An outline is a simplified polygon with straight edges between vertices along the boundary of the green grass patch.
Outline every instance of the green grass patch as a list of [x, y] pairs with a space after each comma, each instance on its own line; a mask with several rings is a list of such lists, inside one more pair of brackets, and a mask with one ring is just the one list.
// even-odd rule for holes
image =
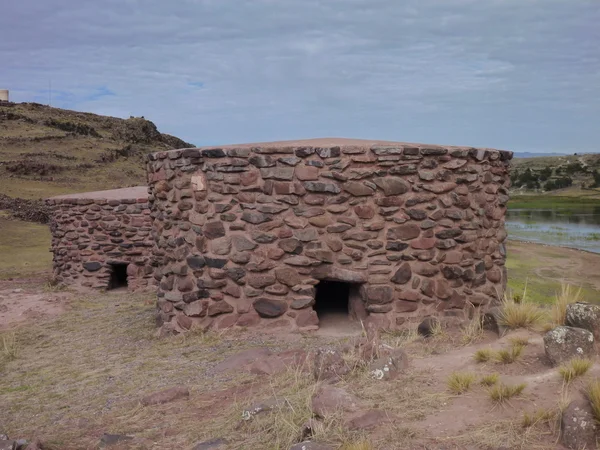
[[18, 276], [26, 276], [35, 273], [50, 270], [52, 263], [52, 255], [50, 251], [50, 244], [51, 240], [49, 226], [16, 220], [9, 220], [4, 216], [0, 216], [0, 259], [0, 280]]
[[592, 210], [596, 207], [600, 207], [600, 199], [596, 198], [577, 197], [569, 196], [534, 195], [513, 195], [508, 204], [508, 209], [549, 209], [576, 210], [578, 211], [588, 209]]

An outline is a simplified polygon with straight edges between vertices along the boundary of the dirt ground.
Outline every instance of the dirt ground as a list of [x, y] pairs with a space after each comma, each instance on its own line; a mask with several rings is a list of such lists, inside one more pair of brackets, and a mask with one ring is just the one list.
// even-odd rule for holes
[[[301, 438], [300, 429], [313, 416], [311, 398], [323, 383], [315, 381], [310, 370], [311, 358], [306, 363], [270, 372], [252, 366], [271, 367], [269, 361], [281, 354], [313, 354], [317, 348], [344, 348], [364, 330], [356, 324], [345, 322], [343, 317], [331, 317], [319, 332], [299, 333], [280, 331], [264, 334], [249, 330], [230, 330], [157, 338], [153, 315], [154, 294], [122, 291], [103, 293], [56, 289], [48, 285], [44, 275], [0, 281], [0, 430], [14, 438], [40, 438], [49, 449], [96, 449], [105, 433], [132, 437], [109, 447], [115, 449], [193, 449], [199, 443], [221, 438], [226, 441], [219, 449], [287, 449]], [[567, 385], [543, 355], [542, 331], [516, 330], [500, 338], [491, 332], [476, 332], [456, 328], [443, 330], [431, 338], [424, 338], [412, 333], [381, 334], [381, 342], [389, 348], [402, 348], [409, 356], [409, 367], [394, 380], [375, 380], [366, 365], [359, 364], [352, 354], [344, 356], [355, 365], [336, 385], [359, 398], [361, 411], [379, 411], [384, 415], [366, 428], [357, 428], [340, 413], [322, 421], [313, 430], [314, 439], [343, 450], [560, 449], [558, 413], [568, 400], [580, 398], [582, 389], [589, 380], [600, 376], [598, 358], [587, 374]], [[600, 286], [600, 256], [567, 250], [513, 243], [508, 247], [518, 266], [510, 268], [515, 280], [525, 280], [538, 288], [561, 279], [583, 285], [593, 294]], [[478, 349], [510, 349], [515, 339], [528, 342], [520, 358], [508, 365], [495, 362], [477, 363], [473, 356]], [[500, 404], [490, 399], [490, 388], [481, 385], [482, 376], [497, 374], [499, 382], [512, 387], [525, 382], [523, 393]], [[163, 404], [141, 406], [143, 396], [174, 386], [187, 386], [190, 397]], [[449, 391], [448, 378], [455, 372], [471, 374], [474, 382], [466, 392], [458, 394]], [[275, 398], [285, 401], [283, 405], [245, 421], [241, 419], [244, 410]], [[524, 426], [525, 414], [532, 416], [543, 411], [543, 416]]]

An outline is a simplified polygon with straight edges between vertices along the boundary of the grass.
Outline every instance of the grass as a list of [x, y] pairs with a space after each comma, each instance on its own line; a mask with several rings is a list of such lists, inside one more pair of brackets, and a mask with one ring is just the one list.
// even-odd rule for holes
[[520, 358], [524, 349], [524, 345], [517, 344], [512, 346], [508, 349], [501, 349], [497, 351], [494, 356], [495, 360], [500, 363], [505, 364], [509, 364], [513, 363]]
[[575, 290], [570, 284], [562, 283], [560, 292], [557, 292], [551, 311], [551, 316], [552, 322], [555, 326], [564, 325], [566, 320], [566, 310], [568, 305], [582, 300], [582, 291], [581, 286], [579, 289]]
[[475, 352], [474, 356], [474, 360], [479, 363], [484, 363], [490, 361], [493, 357], [494, 353], [492, 349], [480, 349]]
[[520, 395], [526, 387], [526, 383], [522, 383], [517, 385], [508, 385], [501, 383], [495, 385], [489, 389], [489, 396], [492, 401], [496, 403], [502, 403], [507, 401], [511, 398]]
[[586, 396], [590, 404], [595, 420], [600, 423], [600, 379], [597, 378], [589, 382], [585, 390]]
[[498, 383], [499, 379], [499, 374], [495, 373], [491, 373], [493, 374], [488, 374], [481, 377], [480, 382], [481, 385], [489, 387], [494, 385]]
[[52, 256], [50, 252], [50, 232], [48, 226], [16, 220], [10, 220], [4, 215], [0, 215], [0, 261], [0, 280], [15, 277], [26, 277], [36, 273], [49, 270], [52, 263]]
[[559, 367], [559, 373], [565, 382], [569, 383], [578, 377], [582, 376], [592, 367], [593, 363], [590, 359], [584, 358], [575, 358]]
[[523, 428], [529, 428], [537, 425], [541, 423], [547, 423], [556, 422], [558, 418], [560, 411], [557, 409], [551, 409], [541, 408], [531, 413], [525, 411], [522, 418], [521, 424]]
[[579, 266], [567, 264], [569, 260], [576, 259], [587, 266], [594, 267], [598, 262], [598, 256], [593, 254], [555, 247], [534, 245], [515, 241], [507, 241], [507, 258], [506, 265], [508, 272], [508, 287], [510, 291], [521, 294], [526, 291], [528, 301], [535, 304], [544, 305], [549, 305], [553, 303], [557, 292], [561, 290], [561, 279], [567, 278], [577, 284], [582, 286], [582, 297], [584, 301], [596, 302], [598, 297], [598, 290], [589, 282], [588, 275], [577, 268]]
[[461, 337], [461, 341], [463, 345], [470, 345], [480, 340], [483, 336], [483, 326], [481, 317], [475, 316], [462, 330]]
[[509, 338], [509, 342], [514, 346], [521, 346], [526, 347], [529, 343], [529, 342], [528, 338], [518, 336], [514, 336]]
[[523, 299], [518, 303], [506, 296], [502, 302], [499, 320], [502, 325], [512, 329], [522, 328], [529, 329], [538, 329], [546, 319], [546, 311], [537, 304], [530, 302], [524, 294]]
[[5, 360], [11, 361], [17, 359], [19, 352], [19, 347], [16, 335], [13, 331], [2, 335], [2, 355]]
[[455, 394], [461, 394], [469, 390], [470, 386], [475, 382], [476, 378], [475, 374], [467, 372], [454, 372], [447, 378], [447, 386], [450, 391]]

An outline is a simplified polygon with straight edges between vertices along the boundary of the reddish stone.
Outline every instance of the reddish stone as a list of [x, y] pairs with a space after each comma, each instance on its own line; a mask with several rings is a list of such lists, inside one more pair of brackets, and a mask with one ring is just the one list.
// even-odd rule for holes
[[359, 218], [363, 219], [369, 219], [373, 218], [375, 214], [375, 210], [372, 206], [363, 204], [364, 205], [358, 205], [354, 207], [354, 211]]
[[418, 308], [419, 304], [416, 302], [412, 301], [400, 300], [396, 300], [394, 303], [394, 308], [396, 312], [403, 312], [401, 313], [416, 311]]
[[430, 249], [434, 248], [437, 241], [435, 238], [430, 238], [422, 237], [420, 238], [412, 241], [410, 245], [412, 249], [419, 249], [423, 250]]
[[297, 178], [302, 181], [310, 181], [317, 180], [319, 175], [319, 168], [311, 166], [297, 166], [295, 172]]
[[[416, 238], [420, 235], [421, 231], [420, 227], [416, 224], [412, 223], [409, 223], [402, 225], [388, 229], [386, 237], [390, 240], [411, 240]], [[435, 245], [435, 239], [434, 242]]]
[[318, 326], [319, 320], [317, 314], [314, 310], [310, 309], [304, 309], [299, 311], [297, 316], [295, 320], [296, 320], [296, 325], [301, 328], [312, 326]]

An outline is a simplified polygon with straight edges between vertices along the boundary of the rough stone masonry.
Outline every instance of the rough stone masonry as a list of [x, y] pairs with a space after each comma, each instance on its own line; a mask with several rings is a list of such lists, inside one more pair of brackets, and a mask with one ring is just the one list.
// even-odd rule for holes
[[430, 315], [456, 315], [468, 310], [484, 309], [498, 301], [506, 286], [504, 221], [509, 185], [509, 162], [513, 152], [488, 149], [341, 139], [310, 140], [174, 150], [149, 155], [148, 174], [153, 225], [155, 278], [158, 283], [158, 321], [165, 332], [183, 331], [194, 327], [266, 326], [270, 328], [309, 329], [318, 325], [319, 319], [313, 308], [317, 285], [324, 280], [349, 283], [352, 288], [349, 300], [350, 315], [380, 327], [401, 328]]
[[148, 202], [148, 189], [145, 185], [138, 187], [67, 195], [49, 198], [46, 203], [50, 208], [50, 225], [52, 236], [53, 266], [55, 279], [65, 284], [104, 289], [110, 288], [114, 277], [114, 271], [117, 266], [125, 267], [127, 278], [126, 284], [132, 290], [154, 285], [152, 261], [151, 257], [153, 244], [151, 233], [152, 222]]

